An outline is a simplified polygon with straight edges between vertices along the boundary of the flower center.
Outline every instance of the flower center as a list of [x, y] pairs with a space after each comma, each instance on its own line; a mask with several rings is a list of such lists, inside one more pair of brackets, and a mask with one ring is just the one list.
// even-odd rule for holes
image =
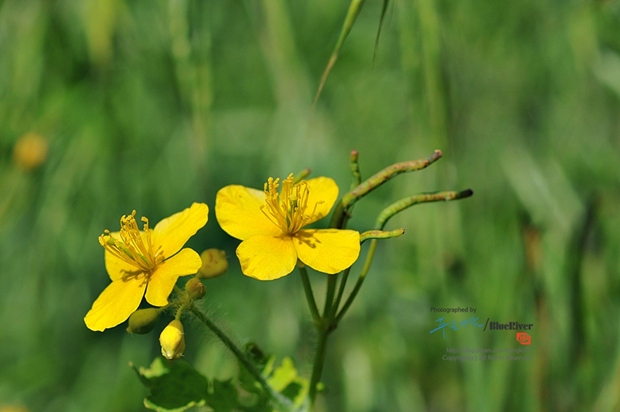
[[281, 229], [284, 234], [291, 235], [295, 233], [308, 223], [312, 215], [305, 214], [308, 205], [309, 189], [305, 180], [295, 184], [291, 173], [282, 183], [280, 194], [277, 190], [280, 182], [279, 178], [274, 179], [270, 177], [264, 187], [264, 192], [266, 196], [266, 205], [261, 206], [261, 210], [269, 220]]
[[142, 216], [141, 220], [144, 224], [143, 233], [139, 229], [135, 219], [136, 211], [134, 210], [131, 215], [121, 217], [120, 224], [120, 240], [113, 237], [109, 230], [105, 230], [103, 234], [99, 237], [100, 244], [110, 253], [117, 258], [135, 267], [136, 271], [126, 272], [126, 277], [136, 277], [142, 274], [150, 275], [158, 265], [164, 262], [165, 259], [162, 248], [154, 249], [152, 241], [152, 229], [148, 229], [148, 219]]

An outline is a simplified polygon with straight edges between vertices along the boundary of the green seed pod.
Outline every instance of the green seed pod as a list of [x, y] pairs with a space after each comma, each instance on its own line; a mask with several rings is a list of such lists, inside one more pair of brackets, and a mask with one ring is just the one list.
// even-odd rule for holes
[[126, 330], [130, 333], [145, 334], [149, 333], [152, 330], [159, 319], [161, 313], [161, 309], [157, 308], [149, 308], [145, 309], [140, 309], [134, 312], [129, 318], [128, 326]]
[[206, 292], [205, 286], [198, 277], [192, 277], [185, 285], [185, 290], [191, 299], [200, 299], [205, 296]]
[[207, 249], [201, 253], [202, 266], [196, 276], [203, 279], [215, 278], [225, 273], [228, 268], [228, 264], [225, 252], [217, 249]]

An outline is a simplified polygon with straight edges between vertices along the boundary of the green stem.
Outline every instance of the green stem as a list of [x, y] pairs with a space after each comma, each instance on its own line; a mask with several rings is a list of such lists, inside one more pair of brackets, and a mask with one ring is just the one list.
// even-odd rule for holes
[[336, 299], [333, 306], [334, 310], [334, 313], [337, 313], [346, 285], [351, 268], [351, 266], [344, 271], [339, 285], [338, 292]]
[[[469, 189], [461, 192], [444, 192], [412, 196], [398, 201], [384, 209], [379, 216], [374, 230], [365, 232], [360, 236], [361, 241], [372, 239], [365, 263], [354, 287], [340, 311], [339, 306], [345, 290], [350, 268], [344, 271], [335, 300], [337, 284], [337, 275], [328, 276], [328, 281], [323, 315], [317, 317], [316, 305], [312, 294], [308, 295], [311, 290], [307, 276], [302, 274], [302, 278], [318, 335], [318, 339], [309, 390], [309, 397], [310, 409], [313, 408], [317, 392], [317, 386], [320, 381], [325, 361], [327, 337], [335, 329], [354, 301], [364, 281], [372, 263], [376, 250], [378, 239], [382, 239], [400, 236], [405, 232], [402, 228], [386, 232], [382, 230], [388, 220], [397, 213], [415, 204], [438, 201], [454, 200], [471, 196], [473, 192]], [[360, 183], [361, 177], [358, 164], [358, 151], [352, 151], [350, 161], [355, 186], [337, 203], [329, 226], [333, 228], [343, 229], [350, 215], [355, 202], [396, 175], [407, 172], [420, 170], [425, 168], [441, 158], [442, 152], [437, 149], [429, 158], [420, 160], [398, 163], [383, 169], [365, 181]]]
[[[337, 283], [337, 274], [332, 275], [328, 275], [328, 279], [323, 315], [318, 317], [318, 322], [315, 321], [318, 337], [318, 342], [315, 354], [309, 388], [309, 396], [310, 410], [313, 409], [317, 391], [317, 386], [321, 378], [325, 359], [327, 338], [329, 333], [335, 329], [336, 325], [334, 319], [337, 309], [337, 305], [334, 301]], [[343, 228], [346, 221], [346, 214], [341, 201], [338, 202], [330, 223], [330, 227], [337, 228]], [[351, 163], [357, 162], [357, 151], [351, 153]], [[342, 281], [345, 282], [350, 268], [345, 271]], [[339, 292], [338, 303], [341, 297]], [[354, 172], [354, 179], [358, 179], [356, 178]]]
[[313, 363], [313, 367], [309, 387], [309, 396], [310, 410], [312, 410], [315, 401], [317, 390], [317, 386], [321, 378], [325, 360], [327, 336], [335, 327], [334, 318], [336, 309], [334, 307], [334, 297], [337, 280], [337, 275], [328, 275], [328, 283], [326, 292], [326, 296], [323, 315], [318, 317], [318, 321], [315, 321], [315, 326], [317, 330], [318, 338], [318, 342]]
[[324, 306], [323, 315], [323, 319], [331, 318], [333, 313], [333, 306], [337, 280], [337, 274], [335, 275], [328, 275], [328, 279], [326, 295]]
[[321, 377], [325, 359], [327, 338], [330, 331], [329, 327], [326, 325], [319, 330], [318, 342], [314, 360], [311, 379], [309, 389], [310, 410], [313, 410], [314, 403], [316, 398], [317, 387]]
[[310, 382], [309, 391], [310, 409], [312, 410], [316, 396], [317, 386], [320, 380], [325, 361], [327, 337], [335, 328], [337, 324], [334, 320], [337, 308], [334, 303], [334, 297], [336, 289], [337, 279], [337, 275], [329, 275], [328, 280], [323, 316], [319, 320], [317, 324], [318, 341], [313, 364], [313, 368]]
[[198, 308], [192, 303], [188, 308], [194, 316], [207, 326], [230, 351], [235, 355], [238, 360], [259, 383], [279, 407], [284, 407], [286, 411], [291, 409], [291, 403], [281, 395], [272, 389], [261, 373], [241, 350], [234, 344], [230, 338]]
[[341, 229], [344, 228], [345, 220], [344, 216], [346, 215], [345, 210], [342, 199], [337, 203], [329, 225], [330, 228], [337, 228]]
[[[364, 267], [353, 290], [339, 314], [338, 310], [346, 285], [350, 268], [343, 273], [336, 299], [337, 275], [328, 275], [328, 281], [323, 315], [317, 319], [313, 313], [318, 334], [318, 343], [315, 355], [309, 391], [309, 399], [311, 410], [315, 402], [317, 387], [321, 377], [325, 359], [327, 337], [335, 328], [352, 303], [359, 291], [369, 269], [375, 253], [377, 240], [374, 238], [393, 237], [402, 234], [402, 230], [380, 233], [380, 230], [367, 233], [366, 238], [373, 238]], [[437, 150], [428, 158], [420, 160], [398, 163], [384, 169], [361, 183], [361, 175], [359, 171], [358, 158], [359, 154], [356, 150], [351, 152], [350, 161], [351, 169], [356, 186], [350, 191], [337, 203], [330, 222], [330, 227], [340, 229], [345, 227], [353, 206], [356, 201], [398, 174], [424, 169], [442, 156], [441, 151]], [[304, 285], [308, 301], [308, 292], [311, 288], [305, 285], [305, 280]], [[313, 306], [309, 303], [311, 310]]]
[[336, 316], [334, 320], [334, 324], [337, 324], [342, 318], [352, 304], [362, 285], [368, 272], [375, 254], [376, 248], [378, 241], [377, 239], [372, 239], [370, 246], [365, 262], [364, 266], [353, 289], [347, 299], [345, 303], [340, 311]]
[[185, 305], [180, 305], [175, 313], [175, 318], [176, 320], [180, 320], [182, 314], [186, 307]]
[[305, 266], [298, 266], [300, 273], [303, 286], [307, 302], [313, 319], [313, 323], [318, 326], [321, 321], [321, 317], [318, 311], [310, 281], [308, 276], [307, 271]]
[[369, 252], [360, 276], [340, 313], [338, 312], [348, 277], [351, 267], [346, 269], [341, 280], [337, 297], [334, 305], [334, 309], [337, 314], [335, 317], [334, 324], [337, 325], [340, 321], [354, 300], [362, 285], [365, 277], [370, 267], [376, 249], [377, 239], [385, 239], [399, 236], [404, 234], [404, 229], [398, 229], [387, 232], [379, 230], [372, 230], [363, 233], [360, 238], [360, 243], [372, 239], [373, 241], [370, 247]]

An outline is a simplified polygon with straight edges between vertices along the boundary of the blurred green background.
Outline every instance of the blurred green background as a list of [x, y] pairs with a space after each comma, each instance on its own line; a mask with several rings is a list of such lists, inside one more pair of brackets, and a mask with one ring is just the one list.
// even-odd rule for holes
[[[426, 157], [439, 148], [445, 157], [425, 171], [399, 177], [358, 203], [350, 227], [369, 230], [378, 212], [393, 200], [422, 191], [474, 189], [475, 197], [459, 202], [417, 206], [392, 219], [387, 228], [405, 227], [405, 236], [380, 243], [373, 268], [356, 302], [331, 338], [324, 380], [328, 389], [318, 408], [331, 411], [375, 411], [620, 410], [620, 214], [620, 6], [617, 1], [467, 1], [395, 0], [389, 4], [374, 63], [373, 52], [383, 2], [366, 1], [314, 111], [309, 106], [347, 12], [348, 2], [325, 0], [306, 2], [277, 0], [247, 1], [3, 0], [0, 11], [0, 406], [21, 405], [32, 411], [138, 411], [146, 393], [127, 362], [146, 367], [159, 352], [157, 337], [165, 321], [150, 336], [128, 335], [121, 326], [101, 334], [89, 331], [82, 318], [108, 282], [98, 237], [104, 229], [118, 230], [118, 218], [134, 209], [155, 222], [198, 201], [210, 204], [210, 221], [188, 244], [197, 250], [218, 246], [230, 255], [231, 271], [207, 284], [206, 310], [240, 343], [253, 341], [279, 357], [292, 354], [304, 375], [309, 376], [315, 337], [297, 273], [271, 283], [243, 277], [233, 253], [238, 243], [217, 226], [213, 210], [216, 190], [231, 183], [260, 187], [268, 176], [283, 176], [310, 166], [314, 176], [332, 176], [344, 192], [350, 185], [349, 150], [357, 148], [364, 177], [394, 162]], [[446, 347], [518, 348], [513, 333], [488, 333], [472, 327], [431, 334], [438, 317], [429, 307], [472, 306], [480, 320], [533, 322], [531, 356], [527, 361], [443, 362]], [[207, 376], [234, 377], [235, 361], [208, 331], [188, 320], [186, 358]], [[20, 137], [40, 135], [49, 145], [45, 162], [35, 169], [14, 153]], [[312, 273], [319, 301], [325, 278]], [[455, 313], [446, 319], [460, 321], [470, 317]]]

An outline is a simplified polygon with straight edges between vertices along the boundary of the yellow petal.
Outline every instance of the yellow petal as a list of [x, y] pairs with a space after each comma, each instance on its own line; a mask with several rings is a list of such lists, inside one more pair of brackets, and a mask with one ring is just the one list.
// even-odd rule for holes
[[233, 237], [243, 240], [247, 239], [255, 235], [279, 235], [282, 231], [266, 217], [261, 210], [261, 206], [265, 205], [265, 195], [263, 191], [253, 189], [238, 185], [229, 185], [219, 190], [216, 197], [215, 213], [218, 221], [223, 230]]
[[[123, 260], [116, 257], [111, 253], [110, 254], [106, 249], [105, 253], [104, 258], [106, 270], [111, 280], [113, 281], [122, 279], [125, 274], [130, 273], [135, 273], [139, 268], [135, 265], [133, 265]], [[121, 240], [119, 231], [110, 233], [113, 238], [117, 240]], [[146, 241], [146, 239], [143, 232], [140, 232], [144, 241]]]
[[335, 274], [349, 267], [357, 260], [360, 250], [360, 238], [358, 232], [350, 230], [324, 229], [320, 230], [302, 230], [296, 233], [293, 238], [293, 242], [299, 258], [303, 263], [318, 271], [329, 274]]
[[292, 272], [297, 261], [297, 254], [293, 245], [290, 237], [263, 235], [257, 235], [243, 241], [237, 249], [236, 253], [241, 265], [242, 271], [245, 275], [260, 280], [273, 280], [284, 276]]
[[333, 179], [326, 177], [317, 177], [306, 181], [308, 185], [309, 193], [307, 208], [307, 214], [311, 215], [311, 219], [306, 223], [309, 224], [319, 220], [328, 214], [338, 197], [339, 190], [337, 185]]
[[138, 268], [134, 265], [127, 263], [127, 262], [116, 257], [112, 254], [105, 250], [105, 266], [109, 276], [112, 281], [121, 280], [125, 274], [132, 273], [137, 274]]
[[151, 275], [146, 292], [146, 299], [152, 306], [165, 306], [168, 302], [168, 298], [173, 289], [178, 277], [188, 275], [194, 274], [198, 271], [202, 264], [200, 257], [194, 250], [188, 248], [184, 248], [177, 254], [158, 266], [155, 272]]
[[162, 220], [155, 227], [153, 233], [153, 239], [154, 247], [162, 247], [166, 259], [178, 252], [189, 239], [192, 236], [207, 223], [208, 217], [208, 206], [203, 203], [193, 203], [191, 207]]
[[106, 287], [94, 303], [84, 319], [87, 327], [94, 331], [101, 331], [116, 326], [126, 320], [138, 307], [142, 299], [146, 285], [145, 279], [142, 276], [125, 281], [121, 280], [116, 280]]

